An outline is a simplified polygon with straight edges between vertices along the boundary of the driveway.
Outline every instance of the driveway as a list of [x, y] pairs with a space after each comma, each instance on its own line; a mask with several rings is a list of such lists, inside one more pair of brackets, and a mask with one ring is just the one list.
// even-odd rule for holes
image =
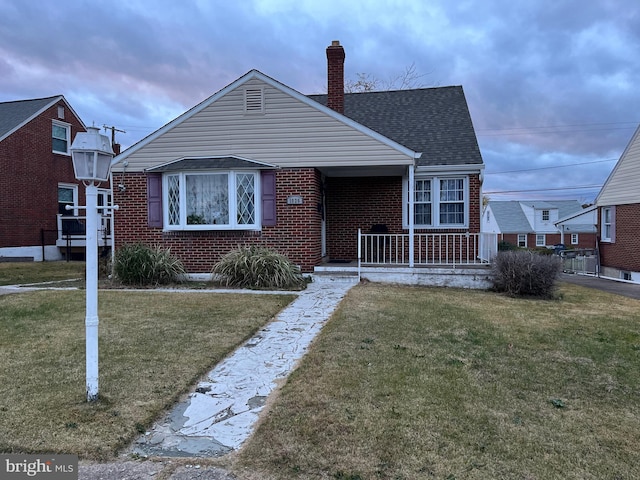
[[612, 293], [640, 300], [640, 284], [630, 283], [602, 278], [593, 276], [562, 273], [559, 279], [563, 282], [571, 283]]

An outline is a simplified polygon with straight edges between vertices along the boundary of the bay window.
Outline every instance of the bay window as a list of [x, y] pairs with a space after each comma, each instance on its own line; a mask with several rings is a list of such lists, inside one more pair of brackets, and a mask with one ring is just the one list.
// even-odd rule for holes
[[166, 174], [164, 178], [165, 225], [168, 230], [220, 230], [241, 229], [252, 230], [259, 229], [259, 181], [258, 172], [236, 171], [195, 172]]
[[[435, 176], [429, 177], [416, 176], [414, 183], [414, 208], [413, 217], [415, 228], [462, 228], [468, 226], [469, 197], [468, 192], [468, 177], [464, 176], [456, 177], [439, 177]], [[405, 182], [405, 198], [408, 199], [408, 193], [407, 182]], [[408, 225], [408, 215], [404, 215], [406, 228]], [[409, 205], [407, 200], [405, 208]]]

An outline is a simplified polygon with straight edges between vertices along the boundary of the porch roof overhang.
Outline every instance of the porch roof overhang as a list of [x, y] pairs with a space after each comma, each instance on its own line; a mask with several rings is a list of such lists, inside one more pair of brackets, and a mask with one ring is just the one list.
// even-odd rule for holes
[[[403, 176], [407, 174], [407, 168], [415, 163], [410, 161], [402, 164], [397, 163], [393, 165], [371, 165], [361, 166], [347, 165], [349, 166], [339, 165], [325, 166], [318, 168], [322, 173], [329, 177], [351, 177], [374, 176]], [[459, 175], [464, 174], [478, 174], [482, 175], [485, 167], [484, 164], [434, 165], [415, 165], [415, 174], [455, 174]], [[419, 154], [416, 159], [420, 158]]]
[[470, 163], [472, 164], [459, 164], [455, 165], [439, 164], [425, 164], [417, 165], [415, 171], [417, 174], [426, 173], [439, 173], [443, 172], [461, 174], [472, 174], [478, 173], [482, 174], [485, 168], [484, 164]]
[[408, 165], [380, 165], [374, 166], [368, 165], [370, 166], [326, 166], [318, 168], [321, 173], [328, 177], [364, 177], [387, 176], [402, 176], [406, 175]]
[[279, 168], [278, 166], [237, 156], [213, 156], [211, 157], [190, 157], [174, 160], [170, 162], [147, 169], [146, 171], [150, 173], [159, 173], [181, 171], [196, 171], [216, 169], [233, 170], [256, 170], [275, 169]]

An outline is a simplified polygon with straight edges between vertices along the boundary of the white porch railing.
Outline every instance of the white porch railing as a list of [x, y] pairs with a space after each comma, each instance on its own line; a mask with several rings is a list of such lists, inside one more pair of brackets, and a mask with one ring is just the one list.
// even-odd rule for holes
[[402, 265], [407, 266], [416, 265], [421, 266], [438, 265], [454, 267], [461, 265], [484, 264], [489, 263], [497, 253], [497, 235], [492, 233], [457, 233], [453, 234], [427, 233], [418, 233], [414, 234], [413, 252], [410, 251], [409, 234], [370, 233], [365, 235], [359, 229], [358, 234], [358, 261], [364, 265]]
[[[57, 239], [56, 244], [58, 247], [77, 246], [82, 247], [86, 246], [86, 216], [69, 216], [57, 214]], [[110, 224], [110, 217], [101, 215], [97, 237], [99, 247], [112, 245], [112, 238]]]

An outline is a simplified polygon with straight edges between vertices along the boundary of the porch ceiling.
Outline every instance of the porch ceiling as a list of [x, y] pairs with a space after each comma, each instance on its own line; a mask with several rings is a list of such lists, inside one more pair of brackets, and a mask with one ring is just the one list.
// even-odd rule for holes
[[317, 168], [319, 171], [327, 177], [361, 177], [384, 176], [402, 176], [406, 174], [407, 170], [407, 165], [394, 165], [392, 166], [364, 166], [360, 167], [352, 166], [330, 166]]

